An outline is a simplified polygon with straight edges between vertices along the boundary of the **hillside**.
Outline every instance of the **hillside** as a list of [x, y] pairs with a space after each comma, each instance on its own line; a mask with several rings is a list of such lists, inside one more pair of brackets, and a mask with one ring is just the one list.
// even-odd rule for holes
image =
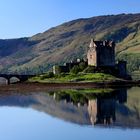
[[76, 58], [81, 58], [86, 57], [86, 52], [91, 38], [98, 40], [110, 39], [116, 41], [117, 44], [116, 49], [116, 55], [118, 59], [124, 59], [128, 60], [128, 65], [129, 71], [134, 71], [139, 69], [140, 61], [140, 14], [119, 14], [121, 15], [116, 15], [100, 16], [91, 18], [83, 19], [79, 19], [65, 23], [59, 26], [50, 29], [46, 32], [37, 34], [31, 37], [26, 38], [14, 39], [0, 40], [0, 69], [1, 73], [9, 73], [13, 72], [14, 73], [18, 72], [23, 73], [34, 73], [43, 72], [51, 68], [55, 64], [67, 62]]

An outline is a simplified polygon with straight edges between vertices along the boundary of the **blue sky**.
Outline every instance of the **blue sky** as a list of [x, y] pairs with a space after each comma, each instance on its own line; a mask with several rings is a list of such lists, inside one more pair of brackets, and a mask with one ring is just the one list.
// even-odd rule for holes
[[140, 13], [140, 1], [138, 0], [0, 0], [0, 37], [1, 39], [6, 38], [15, 38], [20, 37], [31, 36], [37, 33], [46, 31], [48, 29], [55, 26], [65, 22], [68, 21], [79, 18], [84, 18], [101, 15], [115, 14], [124, 13]]

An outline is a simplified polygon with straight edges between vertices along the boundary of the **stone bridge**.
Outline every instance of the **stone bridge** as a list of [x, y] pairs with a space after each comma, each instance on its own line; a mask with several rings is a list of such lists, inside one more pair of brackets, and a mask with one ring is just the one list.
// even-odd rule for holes
[[35, 75], [25, 75], [11, 74], [0, 74], [0, 77], [5, 78], [7, 81], [8, 86], [10, 84], [10, 80], [11, 78], [15, 78], [19, 79], [20, 82], [23, 82], [27, 80], [32, 77], [37, 76]]

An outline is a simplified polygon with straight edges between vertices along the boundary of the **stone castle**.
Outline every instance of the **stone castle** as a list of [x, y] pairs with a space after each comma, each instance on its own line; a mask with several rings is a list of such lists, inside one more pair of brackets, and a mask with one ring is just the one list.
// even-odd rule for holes
[[82, 61], [83, 62], [88, 66], [93, 67], [94, 70], [93, 73], [96, 72], [103, 72], [112, 74], [119, 77], [125, 78], [129, 75], [127, 75], [126, 65], [126, 61], [117, 61], [119, 62], [115, 63], [115, 42], [111, 41], [94, 41], [92, 38], [87, 52], [87, 57], [86, 61], [78, 59], [76, 61], [72, 61], [68, 63], [66, 63], [62, 66], [54, 66], [53, 68], [53, 72], [54, 74], [65, 73], [70, 72], [70, 71], [75, 65], [79, 65]]
[[102, 66], [115, 66], [115, 42], [111, 41], [94, 41], [92, 38], [91, 40], [91, 44], [90, 42], [89, 48], [87, 54], [88, 65], [99, 67]]

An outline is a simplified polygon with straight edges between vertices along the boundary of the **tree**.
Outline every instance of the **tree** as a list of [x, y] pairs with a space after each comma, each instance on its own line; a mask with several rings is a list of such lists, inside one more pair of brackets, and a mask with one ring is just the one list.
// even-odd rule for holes
[[75, 65], [70, 71], [71, 73], [76, 74], [81, 71], [80, 70], [80, 69], [78, 65]]
[[80, 72], [81, 71], [83, 71], [87, 66], [85, 62], [81, 62], [79, 65]]

